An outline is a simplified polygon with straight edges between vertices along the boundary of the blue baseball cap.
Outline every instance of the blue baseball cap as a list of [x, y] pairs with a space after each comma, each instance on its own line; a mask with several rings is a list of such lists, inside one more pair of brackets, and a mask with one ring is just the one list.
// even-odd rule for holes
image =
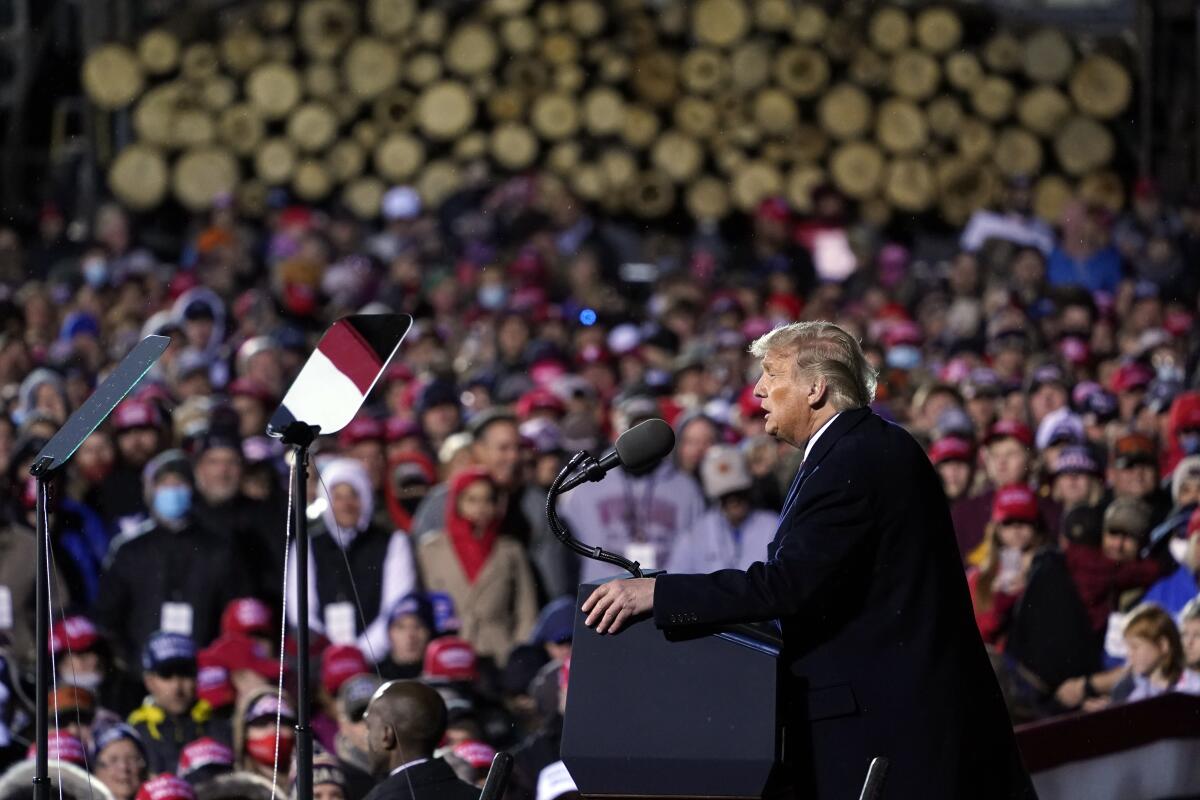
[[550, 602], [541, 610], [530, 638], [531, 642], [535, 644], [556, 643], [560, 644], [572, 641], [575, 612], [574, 598], [566, 595]]
[[389, 626], [402, 616], [407, 615], [415, 615], [431, 632], [435, 630], [435, 612], [429, 598], [423, 593], [413, 592], [401, 598], [393, 607], [388, 618]]
[[142, 671], [163, 674], [172, 670], [195, 671], [197, 654], [196, 647], [192, 639], [181, 634], [158, 631], [148, 638], [142, 654]]
[[139, 733], [131, 726], [121, 721], [98, 727], [93, 733], [93, 741], [90, 757], [93, 764], [105, 748], [122, 739], [127, 739], [135, 745], [144, 760], [147, 756], [145, 743]]

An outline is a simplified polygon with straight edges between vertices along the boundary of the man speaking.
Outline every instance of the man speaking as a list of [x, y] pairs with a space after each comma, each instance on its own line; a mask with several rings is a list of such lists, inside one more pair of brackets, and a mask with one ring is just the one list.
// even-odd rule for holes
[[764, 368], [754, 394], [763, 399], [767, 432], [804, 452], [804, 458], [788, 492], [775, 535], [762, 561], [742, 570], [612, 581], [598, 587], [581, 608], [598, 633], [616, 633], [629, 618], [652, 611], [657, 626], [664, 629], [776, 620], [784, 633], [783, 657], [789, 671], [787, 760], [791, 763], [797, 798], [856, 798], [873, 756], [889, 759], [883, 798], [1028, 798], [1036, 796], [1020, 760], [1003, 700], [976, 628], [947, 505], [938, 477], [918, 443], [903, 428], [887, 423], [869, 409], [877, 380], [856, 339], [831, 322], [801, 322], [778, 328], [755, 341], [750, 350]]

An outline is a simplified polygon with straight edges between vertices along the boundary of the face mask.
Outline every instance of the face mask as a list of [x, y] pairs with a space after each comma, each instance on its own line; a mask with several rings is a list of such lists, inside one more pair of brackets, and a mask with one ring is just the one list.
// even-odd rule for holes
[[186, 486], [166, 486], [156, 490], [153, 499], [153, 509], [156, 516], [165, 521], [176, 521], [181, 519], [190, 511], [191, 497], [191, 489]]
[[917, 347], [910, 345], [898, 345], [889, 349], [886, 358], [887, 364], [891, 369], [910, 370], [919, 366], [921, 362], [921, 351]]
[[75, 673], [64, 676], [66, 682], [94, 693], [99, 688], [103, 681], [103, 674], [96, 672], [75, 672]]
[[502, 307], [507, 297], [507, 293], [503, 285], [499, 284], [491, 284], [480, 288], [477, 293], [477, 302], [484, 308], [490, 310], [496, 310]]
[[85, 282], [90, 286], [94, 288], [101, 287], [107, 282], [108, 276], [108, 264], [102, 259], [97, 259], [93, 258], [82, 263], [82, 271]]
[[[275, 734], [272, 730], [252, 737], [248, 737], [246, 741], [246, 753], [256, 762], [265, 766], [273, 766], [275, 762]], [[282, 736], [279, 739], [279, 764], [285, 765], [289, 763], [294, 745], [294, 739]]]
[[1178, 438], [1180, 447], [1186, 455], [1195, 455], [1200, 454], [1200, 431], [1188, 431], [1179, 434]]

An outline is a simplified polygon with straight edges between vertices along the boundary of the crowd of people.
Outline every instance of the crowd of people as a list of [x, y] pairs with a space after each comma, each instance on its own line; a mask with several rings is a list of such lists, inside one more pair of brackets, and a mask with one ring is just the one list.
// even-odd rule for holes
[[[239, 779], [266, 796], [291, 791], [298, 592], [309, 594], [318, 797], [359, 800], [376, 784], [365, 709], [385, 681], [408, 678], [435, 688], [447, 720], [436, 750], [465, 781], [479, 785], [497, 749], [515, 752], [512, 798], [550, 800], [574, 788], [558, 756], [578, 584], [613, 573], [607, 564], [579, 559], [556, 540], [544, 517], [546, 490], [573, 452], [600, 452], [633, 424], [660, 416], [677, 431], [673, 456], [641, 475], [619, 471], [565, 494], [559, 512], [577, 537], [650, 567], [692, 573], [762, 561], [799, 454], [766, 436], [749, 343], [782, 322], [828, 318], [857, 335], [881, 375], [874, 410], [920, 438], [944, 483], [979, 628], [1017, 722], [1200, 687], [1200, 393], [1197, 389], [1200, 195], [1167, 205], [1152, 181], [1140, 180], [1123, 215], [1073, 202], [1055, 227], [1032, 216], [1028, 182], [1013, 181], [997, 209], [977, 212], [961, 233], [927, 236], [866, 226], [832, 187], [818, 187], [807, 214], [768, 198], [742, 227], [651, 228], [595, 215], [545, 175], [473, 183], [433, 210], [408, 186], [387, 191], [381, 225], [365, 225], [338, 207], [317, 210], [274, 198], [266, 220], [243, 219], [225, 202], [193, 224], [180, 246], [111, 204], [81, 228], [47, 203], [31, 236], [0, 235], [0, 472], [7, 487], [0, 553], [0, 767], [28, 758], [32, 729], [36, 488], [27, 470], [48, 439], [141, 336], [170, 335], [167, 353], [53, 482], [47, 510], [53, 568], [52, 758], [87, 767], [118, 800], [190, 800], [203, 782]], [[339, 433], [318, 438], [307, 496], [289, 497], [289, 454], [264, 426], [325, 327], [345, 313], [411, 313], [415, 325], [358, 416]], [[291, 504], [303, 504], [312, 537], [309, 553], [298, 553], [286, 524]], [[308, 586], [296, 582], [297, 559], [308, 559]]]

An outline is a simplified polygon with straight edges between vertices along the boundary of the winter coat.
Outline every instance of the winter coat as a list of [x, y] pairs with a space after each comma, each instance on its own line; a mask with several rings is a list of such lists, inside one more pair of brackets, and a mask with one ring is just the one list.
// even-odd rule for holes
[[451, 595], [461, 626], [461, 636], [473, 645], [479, 655], [492, 657], [499, 664], [503, 664], [514, 646], [527, 639], [535, 623], [538, 610], [533, 576], [524, 550], [518, 542], [503, 536], [499, 537], [474, 584], [468, 581], [449, 538], [445, 531], [435, 531], [421, 540], [417, 549], [419, 567], [426, 589], [431, 592], [443, 592]]

